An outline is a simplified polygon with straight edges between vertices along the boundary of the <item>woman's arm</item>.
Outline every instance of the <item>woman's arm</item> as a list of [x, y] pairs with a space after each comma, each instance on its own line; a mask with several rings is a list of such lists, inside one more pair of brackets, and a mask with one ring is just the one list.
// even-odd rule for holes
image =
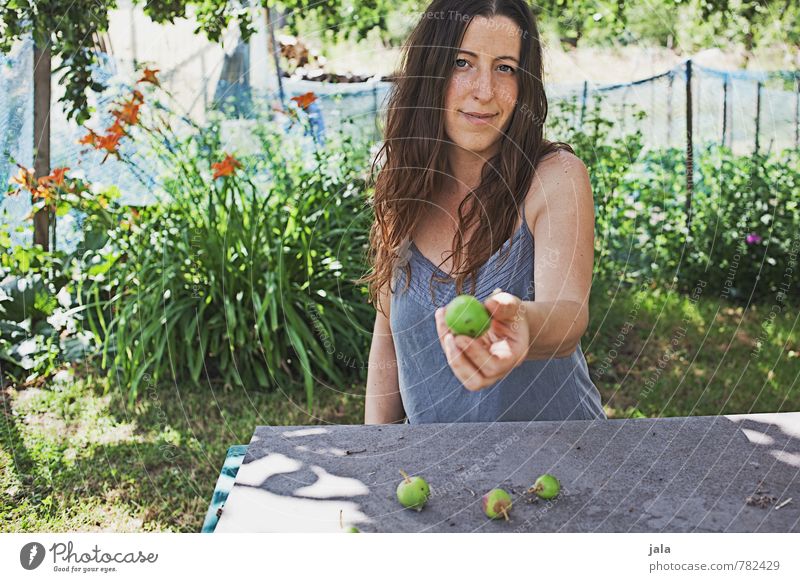
[[557, 155], [547, 159], [536, 172], [539, 178], [535, 187], [541, 209], [536, 218], [534, 233], [536, 248], [534, 267], [535, 301], [524, 301], [521, 305], [529, 325], [531, 346], [526, 359], [547, 359], [553, 357], [565, 357], [575, 350], [588, 325], [589, 317], [589, 300], [593, 273], [595, 212], [594, 203], [588, 172], [582, 161], [571, 153], [559, 151]]
[[389, 319], [390, 311], [390, 292], [382, 293], [379, 299], [384, 308], [386, 315], [378, 311], [376, 317], [371, 347], [369, 357], [366, 392], [365, 413], [365, 424], [379, 424], [402, 423], [405, 418], [405, 413], [400, 395], [396, 355]]
[[435, 312], [437, 331], [448, 362], [456, 376], [468, 390], [475, 391], [491, 386], [527, 359], [544, 359], [567, 356], [574, 352], [588, 324], [588, 305], [593, 269], [594, 247], [594, 205], [587, 171], [582, 162], [572, 154], [560, 151], [560, 155], [549, 157], [536, 172], [537, 178], [526, 202], [526, 215], [533, 216], [535, 245], [534, 268], [535, 301], [523, 301], [512, 293], [500, 292], [492, 295], [484, 303], [491, 316], [491, 326], [488, 332], [475, 340], [465, 335], [454, 336], [444, 321], [445, 307]]

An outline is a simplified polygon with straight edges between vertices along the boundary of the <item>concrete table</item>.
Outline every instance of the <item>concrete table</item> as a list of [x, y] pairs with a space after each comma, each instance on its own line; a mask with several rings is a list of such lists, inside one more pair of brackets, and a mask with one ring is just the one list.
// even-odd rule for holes
[[[346, 425], [291, 427], [257, 426], [215, 532], [342, 532], [352, 524], [367, 532], [800, 532], [800, 412], [788, 413], [646, 419], [362, 426]], [[402, 508], [395, 498], [396, 485], [402, 480], [399, 470], [425, 477], [432, 489], [430, 501], [421, 512]], [[496, 486], [508, 489], [515, 501], [508, 521], [486, 519], [481, 508], [481, 494]], [[563, 489], [558, 497], [547, 502], [525, 492], [538, 475], [548, 472], [559, 477]]]

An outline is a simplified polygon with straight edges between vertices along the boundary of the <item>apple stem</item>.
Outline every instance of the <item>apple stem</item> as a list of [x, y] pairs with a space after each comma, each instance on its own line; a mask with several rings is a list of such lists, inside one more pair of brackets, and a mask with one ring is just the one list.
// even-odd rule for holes
[[509, 521], [509, 518], [507, 512], [506, 507], [502, 507], [501, 510], [502, 513], [506, 521]]
[[343, 529], [343, 522], [342, 518], [343, 514], [343, 510], [340, 509], [339, 518], [340, 529]]
[[401, 469], [399, 471], [400, 473], [403, 477], [406, 483], [411, 483], [411, 481], [407, 473]]

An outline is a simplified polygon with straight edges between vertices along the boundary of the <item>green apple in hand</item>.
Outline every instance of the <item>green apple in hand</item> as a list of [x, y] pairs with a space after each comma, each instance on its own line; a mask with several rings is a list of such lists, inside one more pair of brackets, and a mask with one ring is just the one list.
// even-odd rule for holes
[[491, 321], [491, 317], [487, 309], [478, 299], [471, 295], [463, 294], [454, 298], [447, 306], [445, 312], [445, 323], [455, 335], [465, 335], [475, 338], [479, 337], [485, 333], [490, 327]]

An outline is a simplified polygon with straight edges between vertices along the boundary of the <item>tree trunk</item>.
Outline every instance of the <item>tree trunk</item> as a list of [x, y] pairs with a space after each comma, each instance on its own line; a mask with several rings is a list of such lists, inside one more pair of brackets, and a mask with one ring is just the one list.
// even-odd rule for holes
[[271, 7], [267, 6], [264, 10], [264, 14], [267, 26], [268, 41], [275, 65], [280, 103], [281, 108], [285, 108], [285, 96], [284, 92], [278, 44], [276, 40], [274, 32], [275, 26], [274, 18]]
[[[37, 178], [50, 175], [50, 121], [51, 73], [51, 53], [49, 47], [42, 49], [34, 47], [34, 125], [34, 171]], [[49, 250], [49, 230], [51, 217], [49, 209], [45, 208], [35, 214], [33, 220], [34, 224], [33, 243], [41, 245], [45, 250]]]

